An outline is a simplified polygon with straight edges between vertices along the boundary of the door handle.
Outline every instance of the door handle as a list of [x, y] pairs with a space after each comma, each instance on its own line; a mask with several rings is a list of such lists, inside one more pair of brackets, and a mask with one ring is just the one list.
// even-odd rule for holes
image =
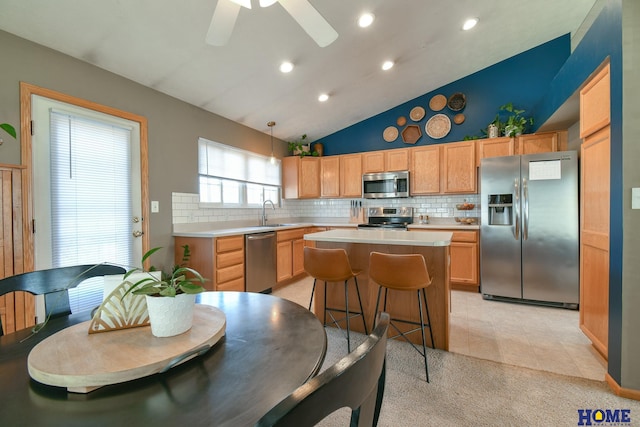
[[515, 239], [519, 241], [520, 235], [519, 237], [520, 231], [520, 199], [519, 180], [517, 177], [514, 181], [514, 193], [515, 199], [514, 208], [515, 214], [514, 229]]
[[528, 186], [526, 178], [523, 178], [523, 195], [524, 199], [523, 226], [522, 230], [523, 232], [523, 240], [528, 240], [529, 211], [529, 203]]
[[132, 232], [132, 235], [137, 238], [142, 236], [144, 234], [143, 231], [137, 230], [136, 230]]

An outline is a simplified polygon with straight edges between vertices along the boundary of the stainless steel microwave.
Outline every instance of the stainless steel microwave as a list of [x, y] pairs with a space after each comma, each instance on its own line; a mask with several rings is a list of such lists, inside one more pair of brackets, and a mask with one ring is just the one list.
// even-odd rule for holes
[[409, 197], [409, 171], [397, 171], [399, 172], [368, 173], [363, 175], [362, 184], [362, 192], [363, 198], [369, 198], [373, 199], [384, 198], [404, 198]]

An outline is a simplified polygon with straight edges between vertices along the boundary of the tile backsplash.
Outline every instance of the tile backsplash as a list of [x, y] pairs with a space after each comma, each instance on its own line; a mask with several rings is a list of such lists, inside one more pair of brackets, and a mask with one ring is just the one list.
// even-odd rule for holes
[[[428, 215], [434, 218], [452, 218], [458, 216], [480, 216], [479, 202], [480, 198], [478, 194], [466, 194], [464, 195], [443, 195], [425, 196], [396, 199], [322, 199], [282, 200], [281, 206], [273, 210], [267, 205], [267, 215], [270, 222], [275, 222], [279, 219], [300, 218], [334, 218], [347, 221], [352, 200], [362, 201], [362, 207], [382, 206], [397, 207], [403, 206], [414, 207], [415, 222], [420, 215]], [[237, 221], [242, 221], [258, 223], [261, 212], [261, 208], [208, 208], [200, 207], [198, 194], [173, 192], [172, 197], [172, 214], [173, 224], [203, 223]], [[465, 211], [456, 211], [456, 204], [462, 204], [465, 200], [476, 205], [473, 210]]]

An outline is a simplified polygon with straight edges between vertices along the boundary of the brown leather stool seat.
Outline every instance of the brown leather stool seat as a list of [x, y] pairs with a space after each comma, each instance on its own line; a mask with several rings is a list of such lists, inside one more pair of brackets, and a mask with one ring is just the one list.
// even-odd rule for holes
[[[348, 347], [348, 352], [350, 352], [350, 319], [361, 315], [366, 335], [368, 331], [365, 318], [357, 280], [357, 275], [361, 272], [352, 270], [346, 251], [343, 249], [325, 249], [309, 247], [304, 247], [304, 269], [314, 280], [309, 309], [311, 308], [317, 280], [324, 281], [324, 303], [323, 324], [327, 325], [326, 318], [328, 312], [333, 322], [340, 329], [339, 322], [345, 319]], [[345, 305], [345, 309], [327, 307], [326, 301], [327, 287], [327, 282], [344, 282]], [[348, 281], [353, 278], [354, 279], [355, 287], [359, 305], [361, 311], [350, 311], [349, 307], [348, 288]], [[344, 313], [345, 317], [336, 319], [333, 314], [334, 312]]]
[[[425, 326], [429, 328], [431, 347], [435, 348], [433, 336], [430, 324], [430, 318], [426, 294], [426, 289], [432, 281], [427, 269], [424, 257], [420, 254], [388, 254], [376, 252], [370, 253], [369, 274], [370, 279], [379, 285], [378, 293], [374, 315], [377, 316], [382, 290], [385, 289], [384, 304], [382, 311], [386, 311], [388, 291], [412, 291], [417, 292], [420, 322], [392, 318], [390, 324], [398, 333], [393, 338], [401, 336], [407, 341], [423, 356], [425, 368], [426, 379], [429, 383], [425, 334]], [[422, 352], [405, 336], [419, 330], [422, 334]], [[408, 331], [403, 332], [393, 323], [404, 323], [419, 326]], [[424, 311], [426, 311], [426, 323], [423, 314], [422, 301], [424, 301]]]

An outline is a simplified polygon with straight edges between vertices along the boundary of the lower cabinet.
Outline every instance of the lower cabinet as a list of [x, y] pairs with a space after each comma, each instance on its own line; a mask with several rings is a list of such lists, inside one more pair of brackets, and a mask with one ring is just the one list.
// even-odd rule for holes
[[450, 248], [450, 284], [452, 289], [458, 289], [479, 292], [479, 243], [477, 230], [463, 230], [457, 231], [449, 229], [439, 229], [417, 230], [412, 231], [432, 231], [453, 232]]
[[206, 290], [227, 291], [245, 291], [244, 262], [244, 235], [235, 235], [215, 238], [183, 237], [175, 237], [175, 264], [182, 264], [183, 245], [189, 245], [191, 256], [186, 266], [196, 269], [206, 279], [205, 286]]
[[304, 273], [304, 235], [306, 232], [306, 228], [297, 228], [277, 232], [277, 265], [276, 269], [277, 273], [277, 283], [281, 283], [293, 278]]

